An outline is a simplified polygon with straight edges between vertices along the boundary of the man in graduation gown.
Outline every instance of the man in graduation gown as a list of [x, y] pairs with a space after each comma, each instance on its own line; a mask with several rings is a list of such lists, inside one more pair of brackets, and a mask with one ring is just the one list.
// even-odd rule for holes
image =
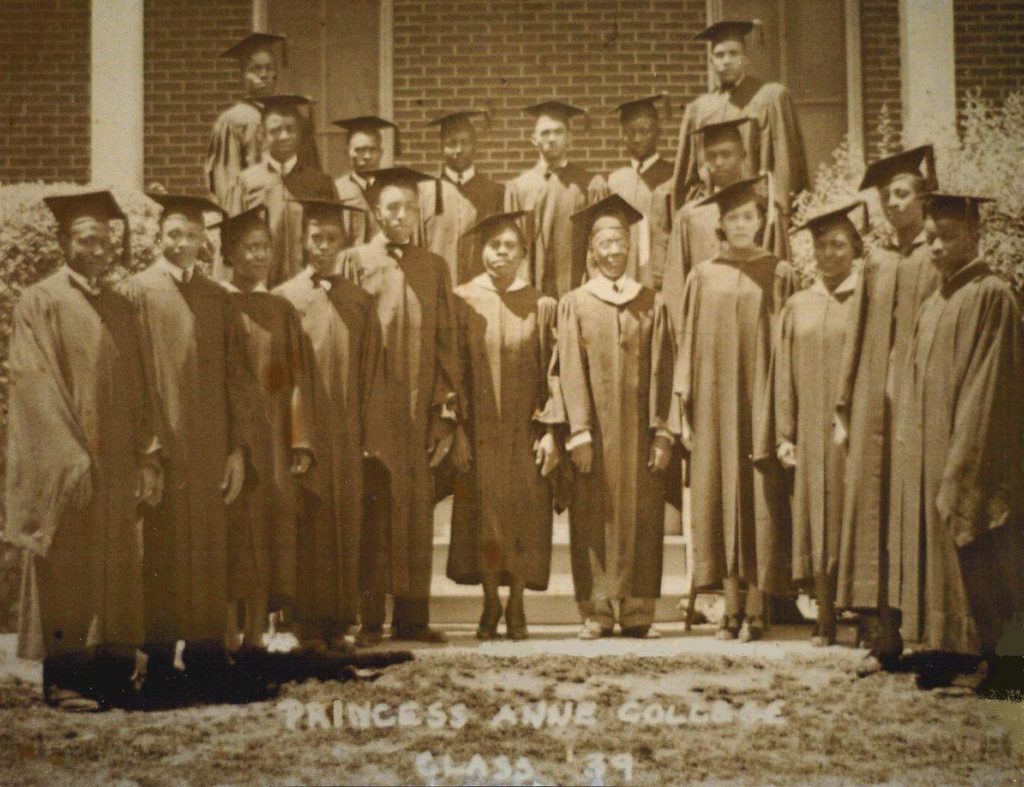
[[623, 137], [630, 160], [628, 164], [612, 172], [608, 178], [608, 187], [611, 193], [618, 194], [644, 215], [641, 221], [631, 227], [628, 275], [645, 286], [656, 289], [661, 289], [664, 257], [657, 259], [657, 249], [665, 247], [665, 242], [660, 238], [668, 232], [668, 189], [664, 187], [671, 179], [673, 168], [671, 163], [661, 158], [658, 149], [661, 128], [656, 102], [665, 99], [664, 93], [626, 102], [617, 107]]
[[301, 638], [321, 641], [333, 648], [343, 648], [349, 628], [358, 621], [363, 517], [363, 453], [367, 445], [369, 410], [374, 397], [374, 381], [381, 359], [381, 328], [371, 296], [339, 275], [340, 253], [346, 240], [342, 214], [353, 209], [336, 202], [303, 202], [307, 265], [303, 271], [273, 291], [293, 304], [301, 319], [304, 357], [309, 358], [313, 377], [313, 444], [317, 460], [313, 473], [312, 494], [304, 499], [296, 546], [297, 583], [295, 612]]
[[229, 193], [227, 208], [230, 216], [263, 204], [268, 208], [272, 243], [272, 266], [268, 276], [268, 286], [273, 287], [297, 274], [303, 267], [301, 209], [295, 200], [308, 199], [335, 199], [335, 187], [329, 176], [302, 161], [298, 156], [300, 107], [310, 105], [310, 99], [297, 95], [266, 96], [260, 100], [264, 136], [266, 140], [266, 153], [263, 159], [239, 173]]
[[643, 216], [616, 194], [572, 216], [588, 245], [575, 251], [586, 258], [595, 275], [559, 302], [557, 383], [569, 436], [566, 443], [575, 469], [570, 512], [570, 532], [575, 593], [584, 624], [579, 636], [588, 640], [611, 635], [616, 621], [625, 635], [647, 637], [653, 622], [655, 601], [660, 595], [664, 525], [664, 471], [669, 462], [674, 435], [668, 429], [672, 399], [673, 347], [667, 312], [659, 295], [627, 276], [629, 228]]
[[479, 219], [501, 212], [504, 198], [504, 187], [476, 170], [475, 163], [477, 132], [471, 118], [487, 114], [481, 111], [459, 111], [431, 120], [427, 125], [439, 127], [443, 160], [439, 182], [422, 184], [420, 190], [422, 228], [425, 247], [446, 259], [453, 285], [463, 284], [484, 272], [481, 265], [482, 245], [478, 234], [467, 232]]
[[[220, 114], [215, 122], [204, 166], [208, 188], [222, 207], [227, 209], [229, 192], [238, 174], [261, 160], [263, 153], [263, 139], [259, 100], [274, 93], [278, 70], [278, 61], [275, 44], [287, 45], [284, 36], [266, 33], [252, 33], [225, 51], [221, 57], [236, 58], [240, 64], [245, 84], [246, 96]], [[299, 120], [300, 140], [298, 150], [298, 159], [315, 170], [321, 168], [311, 119], [301, 116]]]
[[[890, 557], [890, 600], [902, 611], [904, 635], [927, 651], [992, 658], [1009, 625], [1018, 628], [1012, 638], [1020, 642], [1021, 615], [1024, 611], [1024, 508], [1024, 453], [1024, 342], [1020, 309], [1010, 284], [997, 276], [979, 255], [979, 204], [988, 200], [932, 192], [925, 201], [925, 234], [931, 260], [941, 275], [941, 285], [922, 303], [909, 346], [901, 395], [896, 412], [889, 536]], [[932, 685], [954, 679], [953, 674], [929, 674], [921, 678]], [[961, 665], [948, 672], [968, 672]]]
[[374, 213], [370, 206], [367, 193], [374, 180], [373, 172], [381, 168], [384, 149], [382, 132], [387, 128], [393, 131], [393, 158], [401, 156], [401, 145], [399, 129], [393, 122], [376, 116], [360, 116], [335, 121], [334, 125], [345, 130], [348, 135], [347, 151], [351, 170], [334, 181], [337, 195], [343, 204], [355, 209], [344, 213], [345, 229], [350, 243], [359, 244], [367, 243], [379, 232], [380, 228]]
[[[931, 265], [924, 235], [923, 196], [935, 182], [930, 145], [919, 147], [874, 162], [866, 171], [861, 188], [877, 188], [883, 210], [897, 240], [891, 248], [873, 250], [867, 257], [853, 298], [836, 407], [838, 442], [849, 445], [837, 588], [837, 607], [859, 611], [867, 619], [861, 636], [871, 651], [857, 671], [865, 675], [895, 665], [902, 650], [897, 611], [892, 610], [888, 597], [887, 523], [889, 508], [893, 412], [902, 390], [902, 374], [918, 309], [939, 283], [939, 272]], [[877, 633], [869, 632], [868, 623], [877, 620]]]
[[[138, 645], [144, 641], [142, 545], [138, 531], [139, 505], [159, 503], [162, 484], [157, 426], [146, 385], [141, 339], [130, 303], [101, 280], [112, 260], [108, 220], [128, 222], [109, 191], [44, 198], [56, 218], [65, 264], [44, 279], [24, 289], [15, 307], [9, 357], [10, 375], [5, 538], [24, 551], [18, 646], [18, 656], [35, 659], [78, 651], [103, 643]], [[77, 700], [57, 687], [49, 689], [49, 703]]]
[[232, 510], [229, 549], [233, 556], [231, 580], [233, 598], [245, 605], [240, 628], [247, 643], [259, 645], [269, 611], [277, 620], [291, 618], [296, 592], [299, 483], [306, 483], [314, 457], [315, 424], [312, 403], [311, 365], [304, 351], [302, 331], [297, 312], [289, 302], [267, 291], [266, 281], [271, 265], [271, 247], [266, 207], [259, 206], [220, 223], [221, 250], [232, 271], [232, 282], [224, 284], [241, 316], [250, 367], [255, 377], [258, 396], [249, 460], [255, 472], [242, 501]]
[[204, 239], [204, 212], [221, 212], [211, 201], [195, 196], [150, 194], [164, 208], [160, 217], [159, 256], [151, 266], [123, 281], [119, 288], [133, 302], [143, 339], [148, 379], [156, 400], [164, 450], [165, 486], [161, 504], [146, 514], [143, 528], [147, 642], [170, 642], [188, 639], [225, 639], [234, 621], [229, 613], [229, 573], [233, 556], [229, 553], [228, 510], [236, 501], [244, 486], [255, 404], [254, 382], [248, 367], [243, 325], [226, 289], [206, 277], [195, 263]]
[[572, 214], [608, 195], [607, 184], [602, 177], [593, 175], [577, 164], [569, 161], [569, 123], [572, 117], [585, 114], [584, 110], [559, 101], [549, 101], [527, 107], [524, 111], [536, 119], [530, 141], [539, 154], [538, 163], [506, 184], [505, 211], [527, 210], [531, 215], [531, 248], [525, 265], [530, 267], [519, 274], [544, 294], [559, 298], [582, 283], [586, 271], [581, 266], [584, 261], [572, 253], [573, 237]]
[[433, 534], [433, 480], [430, 473], [452, 446], [460, 387], [452, 292], [445, 260], [411, 243], [418, 221], [418, 184], [430, 177], [406, 168], [378, 170], [368, 196], [382, 230], [371, 242], [347, 250], [342, 256], [342, 271], [372, 296], [383, 332], [383, 359], [370, 402], [369, 449], [389, 471], [390, 493], [384, 515], [371, 516], [363, 536], [375, 540], [364, 552], [361, 627], [356, 642], [372, 643], [380, 640], [384, 619], [386, 592], [394, 596], [393, 638], [443, 643], [445, 634], [428, 626]]
[[746, 147], [751, 153], [747, 177], [764, 171], [772, 174], [777, 198], [788, 214], [793, 197], [810, 186], [802, 134], [792, 97], [787, 88], [779, 83], [763, 82], [748, 72], [746, 35], [755, 27], [752, 21], [730, 21], [714, 23], [697, 35], [695, 39], [709, 42], [711, 63], [717, 84], [714, 90], [697, 98], [686, 107], [681, 124], [672, 188], [675, 207], [681, 207], [688, 191], [699, 178], [698, 138], [693, 136], [693, 131], [709, 123], [744, 117], [752, 118], [757, 122], [744, 128]]

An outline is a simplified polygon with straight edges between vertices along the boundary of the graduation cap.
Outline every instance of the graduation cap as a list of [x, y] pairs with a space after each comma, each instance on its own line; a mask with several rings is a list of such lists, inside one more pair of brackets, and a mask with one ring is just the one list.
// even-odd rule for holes
[[525, 233], [518, 222], [523, 216], [527, 215], [528, 211], [515, 211], [491, 214], [480, 219], [463, 233], [462, 237], [477, 235], [485, 242], [496, 235], [500, 231], [510, 226], [515, 227], [525, 238]]
[[522, 111], [536, 118], [544, 116], [551, 117], [567, 125], [572, 118], [581, 115], [587, 115], [586, 110], [582, 109], [561, 101], [555, 100], [549, 100], [526, 107]]
[[371, 205], [375, 204], [378, 200], [382, 191], [389, 186], [401, 186], [416, 190], [419, 183], [433, 180], [437, 183], [438, 213], [442, 212], [440, 208], [441, 189], [440, 180], [414, 169], [403, 166], [397, 166], [388, 168], [383, 168], [364, 173], [368, 176], [372, 177], [372, 181], [366, 192], [366, 198]]
[[[792, 228], [789, 232], [793, 233], [807, 229], [816, 236], [836, 225], [848, 225], [862, 234], [870, 231], [870, 222], [867, 205], [863, 200], [857, 200], [838, 208], [830, 209], [819, 213], [807, 219], [802, 223]], [[858, 231], [849, 215], [859, 207], [862, 212], [862, 225]]]
[[388, 128], [393, 129], [394, 139], [394, 155], [397, 157], [402, 155], [399, 127], [394, 122], [375, 116], [359, 116], [333, 121], [334, 125], [347, 131], [350, 137], [354, 133], [360, 132], [379, 135], [382, 130]]
[[982, 204], [994, 202], [992, 198], [970, 195], [958, 195], [934, 191], [925, 195], [923, 206], [924, 215], [934, 218], [957, 218], [970, 223], [977, 223], [980, 219], [980, 208]]
[[44, 196], [44, 202], [53, 214], [59, 226], [67, 232], [76, 220], [87, 217], [106, 222], [117, 220], [123, 222], [122, 235], [122, 264], [128, 266], [131, 250], [129, 221], [110, 191], [105, 190], [93, 192]]
[[449, 113], [426, 122], [425, 126], [435, 126], [439, 127], [442, 138], [456, 129], [466, 127], [473, 129], [472, 118], [480, 116], [484, 117], [485, 121], [485, 125], [489, 126], [490, 120], [490, 110], [478, 109], [480, 110], [468, 110]]
[[276, 94], [252, 99], [259, 107], [264, 118], [269, 114], [273, 112], [284, 114], [298, 115], [301, 107], [308, 106], [315, 102], [306, 96], [298, 94]]
[[754, 118], [745, 116], [729, 120], [709, 123], [689, 132], [690, 135], [699, 137], [705, 147], [727, 140], [736, 140], [743, 141], [741, 130], [743, 125], [747, 123], [757, 123]]
[[766, 189], [765, 176], [761, 175], [753, 178], [741, 180], [722, 189], [697, 204], [701, 206], [714, 204], [719, 207], [721, 216], [749, 202], [756, 202], [763, 205], [766, 201], [765, 193]]
[[275, 44], [280, 43], [282, 47], [282, 64], [287, 65], [287, 42], [286, 36], [268, 33], [252, 32], [220, 54], [223, 58], [235, 58], [242, 62], [253, 53], [260, 50], [272, 50]]
[[882, 189], [890, 184], [895, 177], [902, 175], [912, 175], [925, 180], [929, 191], [938, 187], [935, 169], [933, 145], [926, 144], [877, 160], [868, 166], [859, 188], [862, 190], [870, 188]]
[[311, 220], [328, 221], [343, 225], [344, 211], [366, 213], [364, 209], [335, 200], [308, 199], [289, 200], [297, 202], [301, 205], [303, 212], [303, 223]]
[[207, 196], [181, 193], [175, 194], [153, 191], [146, 191], [146, 196], [161, 206], [162, 210], [161, 220], [173, 214], [180, 214], [206, 227], [204, 213], [216, 213], [220, 219], [224, 217], [224, 210]]
[[638, 222], [643, 219], [643, 214], [618, 194], [613, 194], [571, 215], [573, 224], [583, 228], [588, 236], [593, 232], [600, 219], [608, 217], [616, 219], [627, 227]]
[[668, 93], [662, 92], [644, 98], [636, 99], [619, 104], [612, 112], [619, 113], [620, 123], [625, 124], [637, 116], [646, 113], [657, 115], [657, 110], [655, 104], [660, 101], [664, 103], [668, 108]]
[[756, 27], [761, 28], [761, 20], [721, 20], [710, 25], [694, 36], [695, 40], [709, 41], [713, 46], [725, 40], [737, 40], [745, 43], [745, 37]]
[[219, 223], [218, 227], [220, 234], [222, 255], [226, 264], [230, 266], [230, 261], [226, 252], [238, 240], [248, 231], [254, 228], [263, 228], [269, 232], [269, 214], [267, 208], [261, 204], [235, 216], [225, 218]]

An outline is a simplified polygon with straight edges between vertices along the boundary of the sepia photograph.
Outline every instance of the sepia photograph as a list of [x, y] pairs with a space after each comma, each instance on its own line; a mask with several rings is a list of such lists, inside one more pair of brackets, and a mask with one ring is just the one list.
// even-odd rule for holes
[[0, 785], [92, 785], [1013, 785], [1024, 778], [1024, 4], [1011, 0], [0, 0]]

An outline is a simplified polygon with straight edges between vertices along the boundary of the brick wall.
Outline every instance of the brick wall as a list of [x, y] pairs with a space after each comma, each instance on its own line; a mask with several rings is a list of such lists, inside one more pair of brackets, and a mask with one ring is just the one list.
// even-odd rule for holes
[[979, 0], [954, 0], [954, 13], [958, 103], [962, 106], [963, 96], [970, 90], [979, 90], [985, 99], [1000, 100], [1010, 92], [1024, 87], [1024, 4], [1016, 0], [983, 1]]
[[887, 108], [890, 119], [894, 122], [896, 132], [900, 129], [901, 82], [900, 77], [900, 50], [898, 0], [862, 0], [861, 9], [862, 69], [866, 156], [870, 160], [878, 157], [881, 138], [878, 129], [878, 123], [883, 107]]
[[90, 137], [89, 124], [89, 72], [90, 0], [0, 0], [0, 170], [0, 182], [73, 180], [84, 181], [88, 178]]
[[252, 30], [252, 0], [219, 0], [215, 3], [198, 0], [145, 0], [145, 184], [158, 181], [171, 190], [197, 191], [205, 189], [202, 167], [212, 125], [218, 114], [236, 100], [242, 91], [241, 79], [236, 61], [220, 58], [219, 53]]
[[681, 115], [680, 105], [707, 89], [706, 45], [691, 39], [705, 25], [705, 0], [581, 0], [577, 2], [520, 2], [506, 0], [394, 0], [394, 86], [395, 118], [402, 128], [406, 163], [435, 171], [440, 157], [437, 129], [422, 129], [423, 122], [447, 109], [486, 106], [494, 112], [492, 127], [480, 136], [478, 159], [482, 169], [498, 179], [505, 180], [533, 163], [536, 155], [528, 142], [532, 122], [517, 109], [554, 96], [591, 110], [590, 130], [575, 120], [573, 143], [577, 160], [595, 171], [607, 172], [625, 159], [612, 107], [628, 99], [666, 90], [671, 96], [672, 114], [663, 124], [662, 153], [672, 156]]

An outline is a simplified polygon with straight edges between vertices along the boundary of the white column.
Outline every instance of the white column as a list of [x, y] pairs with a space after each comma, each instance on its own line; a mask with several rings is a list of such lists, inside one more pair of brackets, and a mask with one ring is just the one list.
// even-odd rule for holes
[[900, 34], [902, 121], [904, 142], [908, 146], [938, 141], [955, 131], [956, 113], [954, 18], [953, 0], [899, 0]]
[[144, 129], [144, 71], [143, 62], [144, 40], [144, 0], [92, 0], [91, 9], [91, 180], [98, 185], [139, 188], [143, 186]]
[[853, 156], [859, 161], [863, 161], [864, 155], [863, 80], [862, 65], [862, 37], [860, 4], [859, 0], [844, 0], [847, 97], [847, 124], [849, 145]]
[[[381, 0], [380, 5], [379, 64], [379, 116], [392, 120], [394, 112], [393, 77], [393, 0]], [[393, 146], [388, 146], [382, 163], [385, 167], [393, 165], [391, 151]]]

